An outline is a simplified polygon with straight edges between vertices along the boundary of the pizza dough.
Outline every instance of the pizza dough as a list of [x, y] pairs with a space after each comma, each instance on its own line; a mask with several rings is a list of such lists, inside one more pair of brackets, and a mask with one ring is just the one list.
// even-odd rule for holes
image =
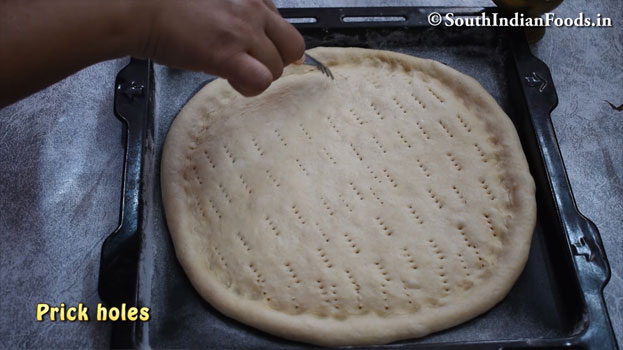
[[322, 345], [349, 345], [378, 344], [425, 335], [464, 322], [491, 308], [506, 295], [526, 263], [535, 221], [534, 183], [513, 124], [491, 96], [473, 79], [439, 63], [392, 52], [347, 48], [316, 48], [309, 53], [329, 66], [336, 78], [332, 81], [311, 66], [288, 67], [283, 76], [259, 97], [243, 98], [221, 79], [211, 82], [193, 97], [178, 115], [167, 137], [162, 158], [162, 189], [167, 221], [179, 261], [198, 292], [223, 314], [280, 337]]

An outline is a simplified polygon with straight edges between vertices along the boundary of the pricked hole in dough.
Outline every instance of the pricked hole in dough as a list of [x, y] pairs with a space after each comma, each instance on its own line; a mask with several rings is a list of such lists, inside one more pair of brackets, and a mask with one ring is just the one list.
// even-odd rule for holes
[[255, 276], [256, 282], [258, 285], [260, 289], [262, 295], [266, 297], [267, 293], [264, 289], [264, 283], [265, 281], [262, 277], [261, 273], [259, 273], [257, 268], [254, 263], [250, 263], [249, 266]]
[[340, 131], [332, 120], [333, 119], [329, 116], [326, 117], [328, 118], [326, 118], [329, 124], [335, 132], [339, 135], [341, 133]]
[[[468, 238], [466, 234], [464, 228], [465, 230], [464, 225], [460, 224], [456, 226], [463, 239], [467, 247], [472, 249], [477, 258], [481, 263], [480, 268], [484, 267], [483, 260], [479, 255], [479, 252], [475, 244], [472, 243]], [[469, 276], [469, 273], [466, 275]]]
[[323, 238], [324, 238], [326, 243], [329, 243], [330, 241], [330, 240], [327, 235], [325, 231], [321, 228], [318, 222], [315, 222], [315, 224], [318, 230], [321, 234]]
[[239, 239], [244, 248], [245, 248], [247, 252], [250, 252], [251, 248], [249, 246], [247, 242], [242, 235], [242, 233], [241, 232], [237, 232], [237, 236]]
[[264, 156], [264, 152], [260, 146], [259, 145], [255, 138], [252, 138], [252, 142], [253, 142], [255, 148], [260, 155], [260, 156]]
[[348, 183], [355, 194], [359, 199], [363, 201], [364, 199], [363, 195], [356, 187], [353, 182]]
[[359, 254], [360, 250], [357, 246], [353, 241], [353, 240], [348, 233], [344, 233], [344, 237], [346, 241], [347, 244], [347, 246], [348, 244], [355, 254]]
[[393, 187], [397, 187], [397, 184], [387, 169], [383, 169], [383, 171], [385, 175], [390, 182], [393, 186]]
[[232, 202], [230, 197], [229, 195], [222, 184], [220, 183], [219, 182], [218, 186], [225, 199], [230, 203]]
[[406, 286], [406, 282], [403, 280], [401, 280], [401, 281], [405, 295], [409, 304], [413, 304], [413, 301], [411, 300], [411, 296]]
[[300, 212], [298, 208], [297, 209], [296, 204], [293, 204], [292, 207], [293, 213], [294, 215], [300, 223], [304, 225], [306, 224], [306, 220], [304, 219], [302, 214], [300, 214]]
[[475, 146], [476, 150], [479, 154], [483, 163], [487, 163], [488, 161], [486, 157], [486, 155], [479, 146], [478, 143], [474, 143], [474, 148]]
[[297, 157], [295, 160], [299, 168], [306, 176], [310, 176], [310, 174], [307, 170], [302, 164], [300, 160]]
[[323, 150], [326, 155], [329, 159], [334, 165], [338, 163], [335, 160], [330, 154], [326, 148], [323, 148]]
[[360, 291], [360, 286], [355, 280], [350, 270], [347, 270], [345, 271], [355, 292], [357, 300], [359, 301], [361, 300]]
[[416, 158], [416, 161], [420, 169], [422, 170], [426, 177], [431, 177], [431, 174], [427, 167], [419, 160], [421, 159]]
[[489, 187], [484, 178], [481, 178], [480, 181], [482, 189], [483, 189], [488, 196], [490, 200], [494, 201], [496, 197], [495, 196], [489, 188]]
[[[438, 274], [439, 276], [445, 292], [449, 292], [450, 290], [448, 286], [448, 282], [446, 278], [445, 279], [446, 274], [444, 262], [445, 256], [442, 251], [438, 246], [434, 239], [430, 238], [428, 241], [433, 252], [435, 256], [439, 261], [438, 270]], [[443, 295], [446, 296], [448, 295]]]
[[356, 148], [353, 143], [350, 143], [350, 146], [353, 151], [357, 157], [360, 161], [363, 161], [363, 157]]
[[430, 140], [430, 136], [429, 135], [422, 126], [420, 122], [418, 121], [416, 121], [416, 125], [417, 125], [419, 129], [422, 133], [426, 140]]
[[[201, 184], [202, 186], [203, 182], [197, 170], [197, 166], [192, 166], [191, 168], [196, 179], [200, 186]], [[197, 198], [197, 202], [198, 202], [200, 206], [200, 203], [198, 196]], [[197, 196], [197, 194], [194, 195]]]
[[225, 259], [221, 254], [217, 246], [213, 246], [213, 249], [217, 257], [223, 265], [225, 269], [226, 267], [227, 269], [228, 265]]
[[208, 202], [210, 203], [211, 207], [214, 211], [218, 218], [221, 219], [222, 217], [220, 212], [212, 200], [213, 199], [208, 198]]
[[282, 136], [278, 130], [279, 129], [274, 129], [274, 132], [284, 146], [285, 147], [289, 146], [288, 145], [287, 142], [286, 142], [284, 137]]
[[303, 123], [299, 123], [299, 125], [303, 133], [308, 140], [311, 141], [313, 140], [312, 136], [309, 133], [304, 126]]
[[388, 227], [383, 220], [379, 217], [376, 218], [377, 223], [380, 227], [382, 231], [385, 235], [390, 236], [393, 234], [393, 231], [388, 228]]
[[332, 303], [335, 310], [339, 310], [340, 308], [338, 303], [339, 299], [336, 288], [337, 287], [334, 283], [331, 287], [331, 293], [333, 296]]
[[384, 120], [385, 118], [380, 112], [377, 108], [375, 104], [371, 102], [370, 105], [370, 106], [378, 117], [381, 119], [379, 120]]
[[273, 175], [270, 171], [271, 170], [266, 169], [265, 173], [266, 173], [269, 179], [276, 187], [280, 187], [280, 183], [279, 182]]
[[497, 237], [497, 234], [494, 227], [491, 219], [489, 215], [490, 214], [484, 213], [483, 216], [485, 219], [487, 223], [487, 225], [489, 229], [494, 237]]
[[318, 248], [317, 252], [318, 251], [320, 258], [327, 268], [331, 269], [333, 266], [333, 264], [329, 262], [329, 258], [327, 257], [326, 253], [322, 248]]
[[375, 143], [383, 153], [387, 153], [386, 149], [383, 146], [376, 137], [375, 135], [372, 135], [372, 139], [376, 142]]
[[411, 253], [409, 251], [407, 247], [403, 248], [404, 256], [412, 269], [415, 270], [419, 269], [418, 268], [417, 263], [416, 265], [415, 260]]
[[426, 105], [412, 92], [411, 95], [412, 97], [418, 104], [422, 109], [426, 109]]
[[[300, 280], [299, 280], [297, 275], [289, 262], [286, 262], [284, 265], [289, 273], [291, 278], [294, 282], [296, 284], [300, 284]], [[293, 299], [294, 301], [294, 298]]]
[[461, 116], [462, 115], [458, 114], [456, 116], [460, 123], [468, 133], [471, 133], [471, 128], [464, 120]]
[[461, 171], [463, 169], [457, 161], [455, 157], [451, 152], [447, 152], [446, 155], [450, 161], [457, 171]]
[[428, 188], [427, 191], [428, 192], [430, 197], [435, 203], [439, 209], [441, 209], [443, 208], [443, 204], [436, 193], [431, 190], [433, 189]]
[[253, 191], [252, 190], [248, 185], [248, 184], [245, 180], [242, 174], [239, 177], [243, 186], [250, 196], [250, 193], [251, 195]]
[[467, 204], [467, 202], [466, 200], [459, 190], [456, 185], [453, 185], [452, 188], [456, 194], [463, 204]]
[[269, 216], [266, 216], [265, 220], [272, 231], [275, 235], [275, 236], [279, 236], [280, 234], [280, 232], [277, 227], [275, 223], [271, 220]]
[[318, 287], [322, 296], [323, 296], [323, 300], [322, 300], [324, 303], [331, 304], [329, 299], [327, 291], [324, 289], [324, 285], [322, 284], [321, 280], [317, 280], [317, 282], [319, 285]]
[[427, 87], [428, 91], [441, 103], [444, 103], [444, 100], [435, 92], [429, 87]]
[[208, 162], [212, 168], [213, 169], [217, 168], [216, 167], [216, 166], [213, 162], [207, 151], [208, 150], [204, 150], [204, 155], [208, 161]]
[[382, 184], [382, 178], [379, 178], [376, 174], [371, 168], [370, 166], [366, 166], [366, 167], [370, 174], [373, 178], [373, 179], [378, 180], [379, 185], [381, 182]]
[[353, 211], [352, 207], [346, 202], [341, 194], [339, 194], [338, 197], [349, 211], [350, 212], [352, 213]]
[[231, 152], [227, 146], [227, 145], [224, 144], [223, 147], [226, 154], [232, 163], [233, 164], [235, 164], [236, 160], [236, 159]]
[[361, 125], [363, 125], [368, 122], [363, 120], [355, 113], [354, 109], [351, 108], [349, 111], [356, 121], [357, 122]]
[[371, 186], [369, 189], [375, 199], [382, 205], [384, 205], [384, 202], [380, 197], [373, 189]]
[[412, 148], [412, 145], [408, 141], [404, 135], [399, 131], [397, 131], [397, 134], [400, 138], [405, 144], [408, 148]]
[[392, 99], [393, 101], [396, 105], [402, 112], [403, 114], [407, 114], [407, 111], [404, 106], [400, 102], [396, 96], [395, 95]]
[[463, 270], [465, 270], [464, 273], [465, 273], [465, 277], [468, 278], [470, 277], [470, 274], [468, 270], [468, 267], [462, 254], [459, 252], [458, 254], [457, 252], [457, 257], [458, 257], [461, 264]]
[[329, 205], [327, 200], [323, 197], [321, 195], [320, 199], [321, 198], [324, 208], [326, 209], [330, 217], [334, 215], [334, 212]]
[[[384, 305], [384, 309], [388, 311], [390, 307], [388, 298], [387, 294], [386, 285], [385, 283], [381, 283], [381, 289], [380, 287], [381, 292], [383, 295]], [[375, 264], [381, 275], [381, 277], [387, 281], [390, 281], [388, 274], [388, 272], [384, 269], [385, 268], [379, 264], [381, 263], [377, 261]]]
[[440, 120], [438, 122], [439, 124], [447, 135], [451, 138], [455, 137], [454, 136], [449, 130], [445, 124]]

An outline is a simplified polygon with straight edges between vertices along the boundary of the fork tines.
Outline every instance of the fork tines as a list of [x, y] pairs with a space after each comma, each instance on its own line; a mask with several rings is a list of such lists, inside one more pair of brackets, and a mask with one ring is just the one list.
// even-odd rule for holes
[[328, 77], [330, 77], [333, 81], [334, 77], [332, 73], [329, 68], [319, 61], [311, 56], [307, 54], [305, 54], [305, 59], [304, 64], [311, 65], [315, 66], [316, 67], [324, 74]]

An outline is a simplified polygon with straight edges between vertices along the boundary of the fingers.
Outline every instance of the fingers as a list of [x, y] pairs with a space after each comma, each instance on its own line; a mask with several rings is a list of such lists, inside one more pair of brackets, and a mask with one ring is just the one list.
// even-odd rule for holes
[[274, 43], [267, 37], [265, 35], [261, 35], [258, 39], [254, 40], [254, 44], [249, 53], [268, 68], [272, 75], [272, 80], [278, 79], [281, 75], [283, 71], [284, 63], [280, 54]]
[[[252, 96], [262, 93], [275, 80], [282, 75], [284, 66], [296, 61], [304, 54], [305, 44], [302, 37], [295, 28], [281, 17], [277, 9], [271, 0], [256, 0], [240, 3], [243, 7], [235, 12], [229, 12], [223, 13], [233, 17], [228, 21], [219, 20], [222, 16], [215, 21], [206, 23], [216, 23], [220, 25], [231, 22], [230, 31], [221, 30], [225, 35], [217, 36], [214, 40], [222, 49], [212, 68], [208, 67], [202, 69], [207, 72], [212, 72], [228, 80], [231, 86], [245, 96]], [[231, 31], [232, 26], [237, 29]], [[205, 62], [209, 60], [200, 60]]]
[[257, 95], [266, 90], [273, 80], [273, 75], [266, 65], [250, 55], [246, 53], [240, 53], [230, 58], [221, 75], [227, 79], [230, 84], [236, 90], [243, 95], [248, 97]]
[[270, 39], [279, 52], [282, 62], [286, 65], [296, 61], [303, 56], [305, 49], [305, 43], [300, 33], [289, 23], [283, 19], [279, 14], [271, 13], [266, 25], [266, 34]]

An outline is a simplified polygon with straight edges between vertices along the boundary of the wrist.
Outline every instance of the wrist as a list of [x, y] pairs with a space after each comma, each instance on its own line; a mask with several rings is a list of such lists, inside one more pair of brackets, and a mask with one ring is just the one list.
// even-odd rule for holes
[[159, 1], [153, 0], [117, 0], [115, 3], [115, 14], [109, 24], [112, 44], [114, 48], [115, 56], [119, 57], [128, 55], [141, 58], [148, 58], [152, 56], [150, 49], [151, 44], [150, 41], [153, 36], [155, 20], [158, 12]]
[[162, 5], [161, 1], [157, 0], [122, 0], [124, 13], [123, 17], [126, 38], [123, 43], [125, 52], [125, 55], [129, 55], [140, 58], [152, 58], [154, 54], [156, 31], [156, 25]]

